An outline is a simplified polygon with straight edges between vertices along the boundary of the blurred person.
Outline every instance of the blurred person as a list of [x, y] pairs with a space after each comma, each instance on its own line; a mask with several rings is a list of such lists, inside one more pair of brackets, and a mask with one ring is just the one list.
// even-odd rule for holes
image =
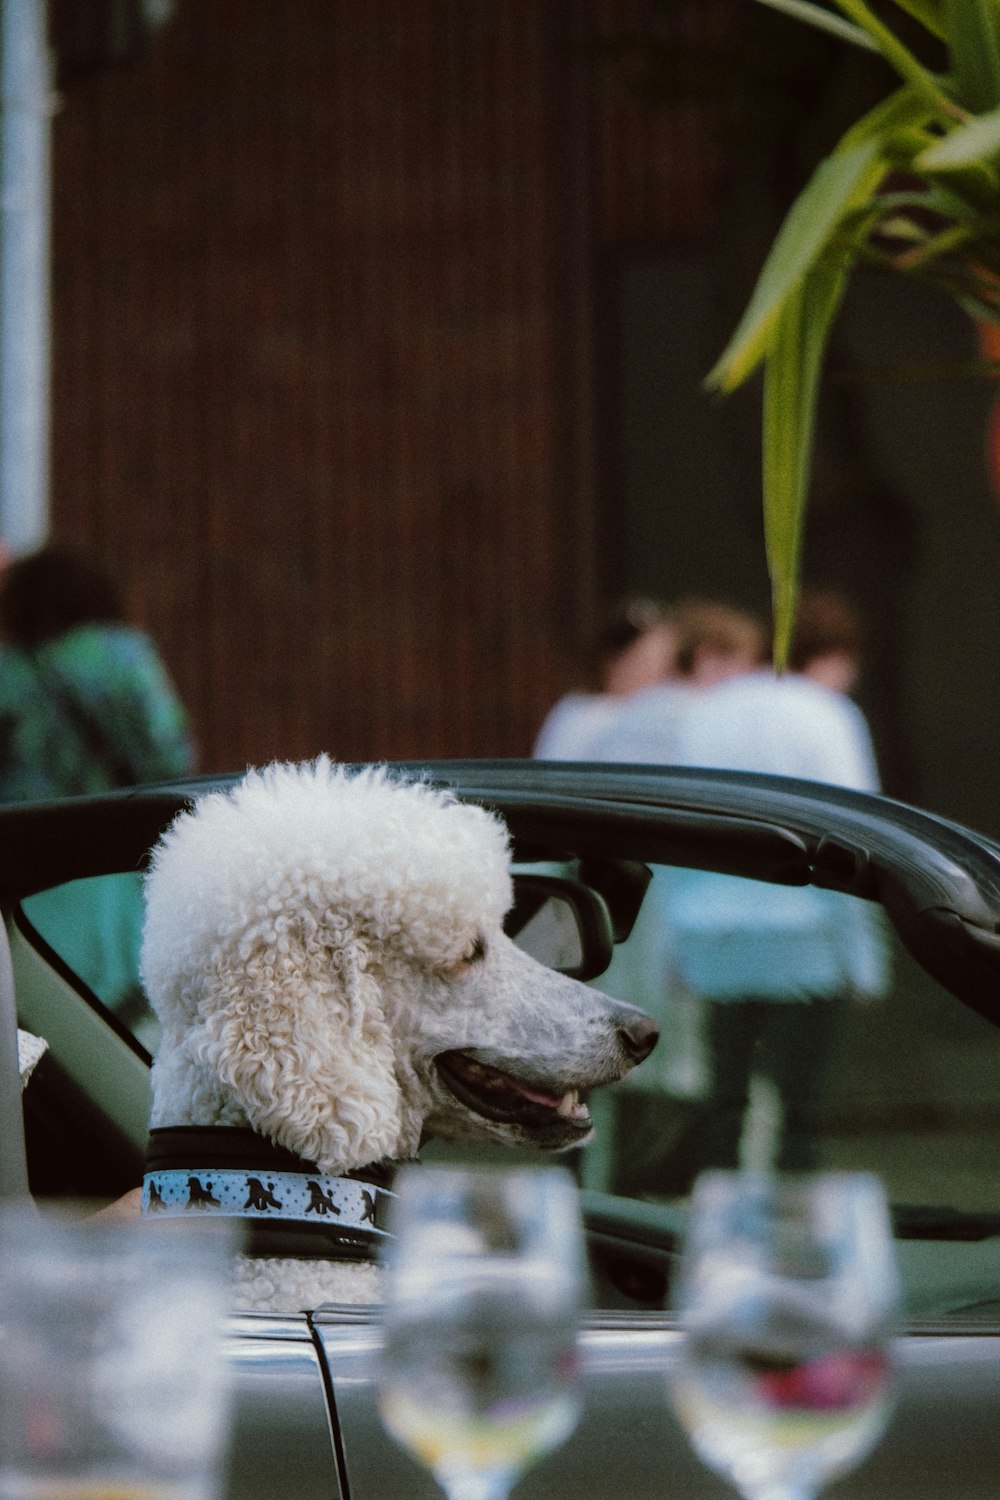
[[757, 669], [716, 685], [711, 693], [701, 696], [687, 718], [677, 747], [684, 764], [767, 772], [810, 779], [865, 791], [879, 791], [880, 779], [870, 730], [862, 710], [849, 695], [858, 684], [862, 662], [862, 631], [859, 617], [845, 598], [831, 591], [803, 589], [799, 600], [787, 669], [781, 676], [762, 662]]
[[[690, 1176], [701, 1168], [739, 1166], [753, 1075], [767, 1080], [778, 1103], [774, 1166], [787, 1171], [817, 1166], [816, 1134], [821, 1091], [833, 1040], [839, 1001], [876, 999], [886, 991], [888, 974], [884, 933], [868, 903], [815, 887], [787, 887], [700, 871], [676, 871], [666, 901], [677, 977], [706, 1001], [705, 1037], [709, 1072], [708, 1091]], [[870, 732], [860, 708], [846, 695], [859, 679], [862, 629], [848, 602], [828, 592], [802, 591], [787, 672], [780, 676], [767, 667], [712, 688], [692, 704], [678, 731], [675, 751], [678, 764], [786, 775], [870, 792], [879, 790], [879, 777]]]
[[536, 758], [554, 760], [586, 760], [594, 758], [594, 745], [612, 720], [623, 702], [635, 693], [670, 676], [674, 671], [676, 652], [676, 634], [671, 612], [662, 602], [646, 597], [629, 597], [614, 606], [605, 617], [593, 646], [586, 682], [582, 689], [566, 694], [551, 708], [541, 727], [531, 754]]
[[[0, 802], [15, 802], [93, 793], [192, 773], [195, 759], [186, 713], [151, 638], [127, 621], [122, 591], [100, 561], [68, 543], [53, 542], [8, 563], [0, 577]], [[139, 936], [143, 909], [139, 877], [127, 874], [72, 884], [31, 898], [25, 907], [40, 933], [60, 932], [59, 956], [107, 1003], [118, 1008], [137, 1000]]]
[[676, 605], [678, 625], [678, 673], [697, 688], [711, 687], [751, 669], [762, 662], [767, 643], [766, 632], [761, 621], [754, 613], [722, 601], [707, 598], [686, 597]]
[[676, 653], [673, 673], [633, 694], [608, 718], [594, 744], [595, 758], [619, 762], [655, 764], [672, 763], [679, 723], [696, 694], [754, 670], [763, 662], [767, 640], [764, 626], [751, 612], [708, 598], [688, 597], [677, 603], [673, 611]]
[[860, 617], [847, 599], [838, 592], [830, 589], [809, 589], [803, 591], [798, 604], [789, 657], [789, 671], [798, 672], [832, 690], [844, 694], [852, 694], [858, 685], [862, 668], [863, 632]]
[[[586, 1185], [628, 1194], [649, 1177], [649, 1168], [666, 1153], [668, 1099], [675, 1124], [685, 1124], [690, 1106], [704, 1091], [700, 1000], [678, 984], [672, 969], [665, 907], [669, 872], [654, 868], [653, 879], [627, 944], [618, 948], [600, 984], [607, 993], [641, 1006], [657, 1019], [664, 1043], [639, 1076], [591, 1102], [600, 1117], [597, 1149], [587, 1153], [583, 1167]], [[614, 702], [588, 744], [591, 760], [667, 765], [672, 759], [677, 726], [693, 696], [740, 672], [750, 671], [762, 658], [767, 638], [762, 623], [749, 613], [713, 598], [685, 597], [670, 608], [675, 647], [673, 669]]]
[[[588, 1184], [627, 1193], [656, 1177], [656, 1165], [668, 1150], [668, 1099], [674, 1125], [684, 1127], [691, 1104], [705, 1092], [701, 1002], [688, 988], [679, 984], [672, 964], [668, 914], [669, 872], [657, 867], [627, 945], [618, 948], [600, 984], [608, 993], [641, 1006], [657, 1019], [664, 1042], [642, 1073], [596, 1101], [606, 1139], [619, 1143], [614, 1163], [592, 1150], [585, 1163]], [[590, 744], [591, 757], [602, 762], [667, 764], [673, 760], [678, 727], [691, 702], [701, 693], [761, 662], [767, 637], [762, 623], [750, 613], [713, 598], [683, 597], [671, 610], [676, 649], [673, 671], [621, 700]]]
[[0, 581], [0, 801], [8, 802], [97, 792], [190, 773], [195, 763], [185, 711], [149, 636], [127, 622], [122, 592], [102, 563], [67, 543], [52, 543], [9, 563]]

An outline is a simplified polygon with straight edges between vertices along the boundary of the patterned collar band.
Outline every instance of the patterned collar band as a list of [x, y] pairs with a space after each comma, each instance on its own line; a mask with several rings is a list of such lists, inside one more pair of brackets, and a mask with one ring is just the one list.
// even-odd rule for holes
[[264, 1170], [258, 1173], [229, 1169], [181, 1169], [147, 1172], [143, 1183], [142, 1212], [147, 1215], [218, 1215], [272, 1221], [336, 1224], [340, 1228], [367, 1232], [384, 1238], [386, 1232], [378, 1223], [379, 1196], [392, 1196], [385, 1189], [357, 1179], [308, 1173]]
[[314, 1166], [244, 1127], [167, 1127], [151, 1131], [142, 1196], [142, 1215], [184, 1217], [225, 1216], [245, 1221], [248, 1253], [344, 1259], [370, 1259], [389, 1237], [384, 1220], [391, 1194], [391, 1167], [375, 1164], [354, 1173], [332, 1176], [318, 1172]]

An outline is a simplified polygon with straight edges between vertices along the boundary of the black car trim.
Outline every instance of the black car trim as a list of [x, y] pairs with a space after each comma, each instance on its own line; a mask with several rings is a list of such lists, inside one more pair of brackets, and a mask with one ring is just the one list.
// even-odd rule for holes
[[[558, 855], [560, 842], [573, 857], [601, 854], [607, 835], [614, 835], [615, 852], [790, 884], [815, 884], [881, 902], [909, 952], [945, 987], [992, 1022], [1000, 1025], [1000, 857], [994, 844], [940, 817], [872, 794], [746, 772], [515, 761], [393, 762], [390, 774], [419, 777], [500, 812], [510, 824], [518, 854]], [[44, 804], [0, 808], [0, 903], [82, 876], [143, 868], [151, 846], [176, 815], [200, 794], [233, 786], [238, 775], [202, 778]]]

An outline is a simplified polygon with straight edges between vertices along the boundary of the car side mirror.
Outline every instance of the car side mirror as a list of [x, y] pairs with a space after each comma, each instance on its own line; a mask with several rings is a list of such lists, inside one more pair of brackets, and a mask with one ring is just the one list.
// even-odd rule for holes
[[608, 968], [613, 954], [612, 922], [606, 902], [594, 889], [564, 876], [518, 873], [514, 875], [515, 899], [505, 921], [505, 930], [520, 948], [538, 961], [571, 977], [584, 981], [596, 978]]

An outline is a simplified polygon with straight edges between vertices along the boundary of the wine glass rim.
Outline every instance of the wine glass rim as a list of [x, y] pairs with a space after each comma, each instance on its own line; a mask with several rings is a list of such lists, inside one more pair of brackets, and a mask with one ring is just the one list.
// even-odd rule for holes
[[884, 1182], [877, 1173], [865, 1170], [823, 1169], [778, 1172], [764, 1169], [736, 1169], [710, 1168], [700, 1173], [692, 1187], [692, 1199], [702, 1194], [752, 1194], [780, 1196], [787, 1193], [791, 1197], [825, 1190], [875, 1195], [884, 1199], [886, 1192]]

